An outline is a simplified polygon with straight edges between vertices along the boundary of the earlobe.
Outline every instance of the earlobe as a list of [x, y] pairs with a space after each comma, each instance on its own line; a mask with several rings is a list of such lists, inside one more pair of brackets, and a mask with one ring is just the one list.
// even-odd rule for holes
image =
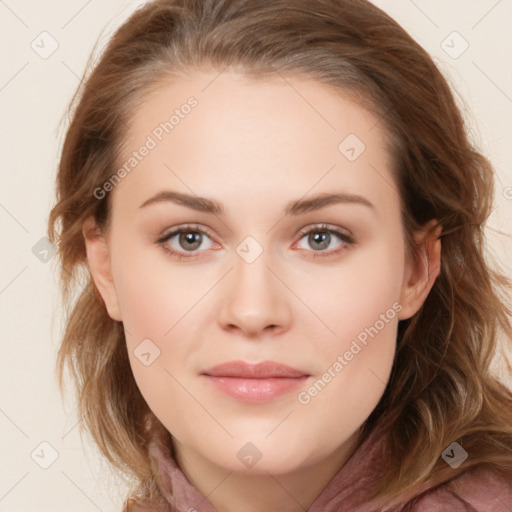
[[441, 241], [440, 236], [442, 228], [436, 220], [432, 220], [426, 225], [424, 229], [414, 235], [414, 239], [417, 251], [414, 258], [410, 258], [406, 263], [400, 301], [403, 307], [398, 317], [401, 320], [407, 319], [413, 316], [422, 306], [440, 273], [441, 265]]
[[82, 230], [85, 242], [88, 266], [95, 285], [105, 304], [108, 314], [113, 320], [122, 321], [115, 285], [112, 277], [110, 259], [110, 250], [107, 238], [100, 230], [93, 218], [89, 218], [83, 223]]

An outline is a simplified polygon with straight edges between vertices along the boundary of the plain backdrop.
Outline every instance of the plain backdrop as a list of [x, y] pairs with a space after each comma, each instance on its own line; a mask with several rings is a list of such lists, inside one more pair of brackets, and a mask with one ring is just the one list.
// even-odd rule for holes
[[[0, 163], [2, 182], [0, 189], [0, 218], [3, 247], [0, 269], [0, 295], [2, 343], [0, 413], [1, 451], [0, 508], [1, 512], [120, 511], [125, 487], [110, 474], [108, 467], [89, 440], [80, 438], [75, 403], [71, 394], [63, 403], [57, 388], [54, 369], [62, 323], [54, 260], [45, 239], [47, 217], [54, 200], [54, 181], [62, 137], [59, 124], [84, 71], [89, 54], [100, 36], [100, 48], [112, 32], [141, 2], [85, 0], [0, 0], [0, 41], [2, 49], [2, 63], [0, 67], [1, 141]], [[432, 55], [452, 85], [471, 125], [473, 140], [494, 164], [497, 176], [495, 208], [489, 220], [488, 246], [511, 275], [512, 193], [512, 100], [511, 37], [512, 1], [505, 0], [375, 0], [376, 4], [389, 13]]]

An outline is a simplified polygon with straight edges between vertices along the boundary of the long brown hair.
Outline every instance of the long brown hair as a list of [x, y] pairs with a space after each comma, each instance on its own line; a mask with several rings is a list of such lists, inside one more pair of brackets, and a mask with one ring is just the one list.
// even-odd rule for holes
[[[472, 145], [448, 84], [429, 56], [394, 20], [366, 0], [155, 0], [138, 9], [113, 35], [96, 65], [85, 78], [72, 103], [71, 120], [63, 146], [57, 178], [57, 202], [49, 216], [49, 237], [59, 248], [63, 294], [70, 311], [57, 362], [61, 387], [65, 366], [69, 366], [77, 386], [80, 413], [99, 446], [110, 462], [133, 476], [137, 489], [129, 503], [162, 501], [157, 472], [151, 465], [147, 447], [152, 439], [169, 442], [168, 432], [150, 411], [138, 389], [129, 365], [122, 324], [110, 318], [88, 272], [81, 224], [91, 215], [103, 228], [109, 221], [109, 195], [98, 201], [93, 192], [111, 177], [119, 165], [119, 152], [133, 109], [159, 78], [186, 70], [234, 67], [251, 76], [261, 78], [277, 72], [306, 75], [365, 102], [377, 114], [390, 139], [396, 182], [401, 195], [404, 231], [412, 251], [412, 232], [433, 218], [442, 225], [442, 270], [423, 306], [411, 319], [399, 322], [396, 358], [383, 398], [361, 429], [365, 437], [378, 422], [389, 427], [390, 456], [387, 473], [381, 476], [376, 496], [401, 494], [431, 479], [445, 480], [476, 465], [485, 464], [503, 475], [512, 473], [512, 392], [494, 377], [491, 370], [500, 334], [507, 344], [512, 338], [511, 311], [505, 295], [508, 279], [486, 260], [484, 226], [493, 203], [493, 171], [489, 162]], [[439, 455], [452, 441], [458, 441], [471, 456], [458, 470], [450, 469]], [[84, 279], [83, 290], [72, 300], [79, 276]]]

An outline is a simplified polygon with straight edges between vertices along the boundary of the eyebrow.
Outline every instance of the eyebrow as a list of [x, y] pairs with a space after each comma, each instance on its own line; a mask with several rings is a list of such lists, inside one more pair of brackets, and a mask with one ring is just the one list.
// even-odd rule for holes
[[[284, 212], [285, 215], [297, 215], [306, 213], [326, 207], [333, 204], [356, 204], [365, 206], [373, 209], [374, 205], [368, 200], [360, 195], [340, 192], [338, 193], [321, 193], [309, 198], [290, 201], [285, 207]], [[140, 207], [141, 209], [153, 204], [165, 202], [172, 202], [199, 211], [209, 213], [219, 216], [221, 216], [225, 213], [222, 204], [212, 199], [181, 193], [174, 191], [161, 191], [144, 202]]]

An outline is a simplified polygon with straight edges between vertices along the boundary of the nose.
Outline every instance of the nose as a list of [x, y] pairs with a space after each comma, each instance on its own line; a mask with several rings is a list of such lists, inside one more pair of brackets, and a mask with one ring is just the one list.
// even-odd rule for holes
[[279, 334], [289, 329], [291, 321], [290, 294], [286, 287], [276, 275], [276, 271], [269, 268], [265, 252], [255, 261], [248, 263], [236, 255], [234, 267], [225, 280], [223, 292], [224, 298], [219, 314], [218, 322], [224, 330], [242, 333], [245, 337], [257, 338], [263, 336], [267, 333]]

